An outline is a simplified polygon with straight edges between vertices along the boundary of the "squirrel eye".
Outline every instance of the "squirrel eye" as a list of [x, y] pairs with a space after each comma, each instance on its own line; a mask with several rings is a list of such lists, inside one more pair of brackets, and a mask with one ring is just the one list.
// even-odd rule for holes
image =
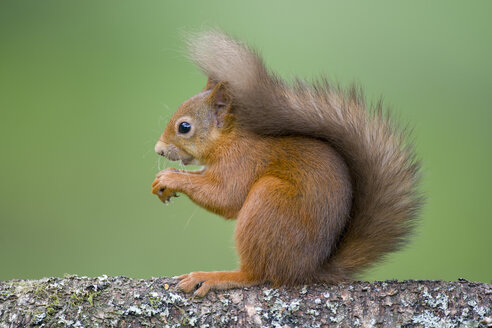
[[181, 124], [180, 122], [178, 129], [179, 133], [185, 134], [189, 132], [191, 129], [191, 124], [187, 122], [182, 122]]

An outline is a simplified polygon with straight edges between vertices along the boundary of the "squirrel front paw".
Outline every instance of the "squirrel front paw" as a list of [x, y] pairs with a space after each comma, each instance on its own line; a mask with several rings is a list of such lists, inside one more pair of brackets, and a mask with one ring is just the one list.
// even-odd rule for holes
[[158, 173], [156, 178], [152, 184], [152, 193], [158, 196], [163, 203], [167, 203], [171, 197], [178, 197], [176, 192], [170, 188], [169, 183], [169, 173], [180, 172], [176, 169], [170, 168], [162, 171]]

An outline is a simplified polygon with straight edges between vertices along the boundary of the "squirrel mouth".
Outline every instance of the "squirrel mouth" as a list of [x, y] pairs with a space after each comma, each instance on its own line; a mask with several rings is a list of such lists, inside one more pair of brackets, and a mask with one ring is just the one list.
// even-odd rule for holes
[[167, 144], [159, 140], [155, 146], [155, 150], [157, 154], [166, 158], [172, 161], [181, 161], [182, 165], [196, 164], [198, 161], [191, 155], [180, 149], [172, 144]]
[[190, 156], [189, 158], [180, 159], [181, 163], [184, 165], [192, 165], [201, 166], [203, 165], [200, 161], [195, 158]]
[[170, 153], [166, 153], [162, 151], [157, 153], [159, 155], [166, 158], [171, 161], [180, 161], [182, 165], [191, 165], [189, 164], [196, 165], [201, 165], [194, 157], [190, 156], [184, 157], [184, 158], [176, 154]]
[[184, 156], [183, 156], [180, 154], [167, 154], [163, 153], [165, 154], [158, 154], [160, 155], [164, 157], [165, 157], [171, 161], [178, 161], [183, 165], [201, 165], [201, 163], [193, 157], [192, 156], [187, 154]]
[[180, 161], [182, 165], [187, 165], [194, 164], [197, 162], [195, 158], [192, 156], [186, 153], [184, 154], [172, 154], [176, 156], [164, 156], [167, 157], [169, 160], [174, 161]]

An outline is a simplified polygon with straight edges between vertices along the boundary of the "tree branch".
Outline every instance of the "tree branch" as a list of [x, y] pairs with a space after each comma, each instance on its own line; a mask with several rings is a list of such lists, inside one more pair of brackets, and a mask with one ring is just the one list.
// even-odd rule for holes
[[334, 325], [348, 327], [492, 327], [492, 285], [461, 280], [454, 282], [430, 281], [412, 281], [358, 282], [333, 286], [318, 285], [281, 289], [275, 289], [265, 286], [216, 292], [212, 291], [203, 300], [177, 291], [175, 287], [176, 281], [168, 278], [155, 278], [148, 280], [140, 280], [123, 277], [101, 277], [93, 278], [70, 276], [63, 278], [47, 278], [39, 280], [13, 280], [0, 282], [0, 327], [42, 326], [47, 327], [132, 327], [151, 326], [242, 327], [255, 326], [278, 327], [326, 327]]

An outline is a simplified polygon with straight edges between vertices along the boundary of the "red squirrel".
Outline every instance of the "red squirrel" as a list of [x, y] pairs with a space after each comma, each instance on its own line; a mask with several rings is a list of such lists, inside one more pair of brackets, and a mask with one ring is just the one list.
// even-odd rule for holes
[[418, 193], [419, 165], [406, 132], [398, 129], [383, 111], [381, 103], [369, 109], [358, 88], [347, 90], [331, 86], [325, 79], [311, 85], [299, 80], [290, 85], [266, 69], [260, 56], [246, 45], [219, 31], [210, 31], [196, 35], [189, 40], [191, 58], [209, 78], [201, 92], [184, 102], [173, 115], [155, 147], [157, 153], [170, 159], [203, 166], [201, 170], [192, 171], [169, 168], [158, 173], [151, 190], [165, 203], [178, 192], [186, 194], [196, 204], [227, 219], [236, 219], [235, 241], [240, 260], [237, 271], [195, 272], [179, 276], [177, 288], [203, 297], [210, 289], [227, 289], [270, 283], [275, 286], [351, 281], [360, 272], [381, 259], [385, 254], [399, 249], [407, 241], [424, 198]]

